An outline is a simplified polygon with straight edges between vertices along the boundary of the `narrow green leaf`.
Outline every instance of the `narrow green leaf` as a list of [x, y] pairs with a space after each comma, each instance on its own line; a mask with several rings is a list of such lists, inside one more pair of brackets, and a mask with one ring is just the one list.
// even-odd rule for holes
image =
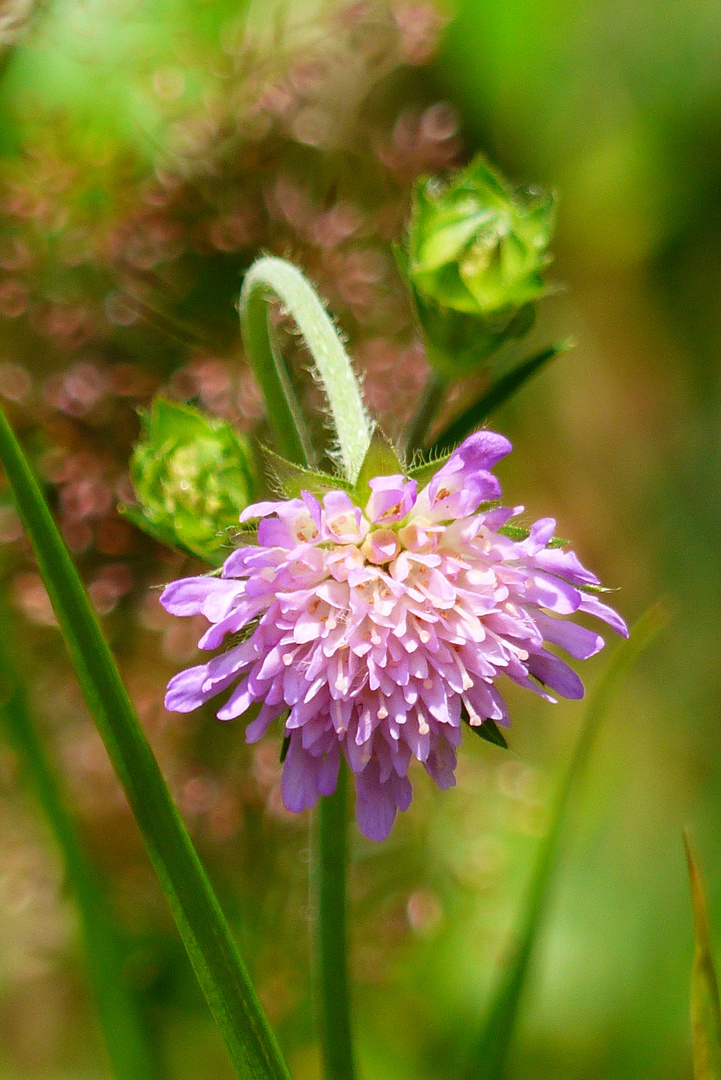
[[439, 454], [461, 442], [468, 434], [483, 424], [495, 409], [501, 406], [535, 374], [551, 360], [571, 347], [571, 343], [567, 341], [550, 347], [527, 359], [492, 385], [479, 399], [459, 416], [443, 431], [430, 448], [432, 452]]
[[377, 426], [373, 432], [370, 442], [354, 487], [354, 499], [358, 505], [364, 505], [372, 493], [368, 482], [375, 477], [383, 475], [395, 475], [404, 473], [404, 467], [390, 441]]
[[329, 404], [338, 444], [339, 458], [346, 478], [353, 483], [361, 468], [371, 437], [371, 428], [349, 358], [331, 321], [314, 290], [298, 269], [286, 261], [273, 257], [264, 257], [254, 263], [245, 276], [240, 299], [241, 328], [246, 351], [264, 395], [268, 418], [283, 456], [298, 464], [307, 465], [314, 463], [313, 443], [282, 359], [274, 347], [269, 327], [268, 295], [276, 295], [293, 318], [311, 354]]
[[261, 447], [261, 452], [269, 471], [270, 479], [276, 482], [286, 498], [299, 498], [304, 490], [316, 496], [321, 496], [331, 490], [343, 489], [350, 490], [350, 485], [343, 477], [303, 467], [287, 460], [266, 447]]
[[508, 743], [504, 735], [495, 722], [491, 719], [485, 719], [481, 725], [469, 725], [470, 730], [484, 740], [503, 749], [508, 749]]
[[17, 637], [4, 603], [0, 603], [0, 677], [2, 681], [0, 715], [47, 819], [62, 856], [68, 881], [77, 902], [87, 967], [110, 1063], [117, 1080], [148, 1080], [154, 1073], [137, 1002], [123, 977], [126, 956], [97, 875], [84, 848], [78, 832], [66, 805], [66, 797], [60, 780], [45, 750], [28, 707], [26, 694], [19, 680], [10, 656], [10, 642]]
[[35, 555], [86, 700], [132, 810], [199, 981], [241, 1080], [289, 1080], [289, 1074], [263, 1013], [236, 944], [138, 720], [84, 588], [23, 453], [5, 417], [0, 410], [0, 458]]
[[515, 948], [495, 991], [478, 1039], [473, 1049], [466, 1074], [468, 1080], [503, 1080], [510, 1047], [515, 1028], [519, 1003], [533, 949], [543, 920], [550, 887], [556, 867], [560, 840], [570, 794], [583, 772], [597, 731], [613, 696], [632, 664], [666, 623], [667, 617], [661, 605], [654, 605], [638, 620], [629, 638], [616, 648], [601, 678], [589, 699], [580, 735], [569, 766], [557, 794], [548, 834], [543, 842], [532, 878]]
[[698, 862], [695, 858], [690, 845], [688, 834], [683, 832], [691, 887], [695, 936], [695, 946], [691, 990], [691, 1018], [693, 1049], [694, 1080], [721, 1080], [721, 1010], [717, 978], [711, 948], [707, 900], [705, 887]]

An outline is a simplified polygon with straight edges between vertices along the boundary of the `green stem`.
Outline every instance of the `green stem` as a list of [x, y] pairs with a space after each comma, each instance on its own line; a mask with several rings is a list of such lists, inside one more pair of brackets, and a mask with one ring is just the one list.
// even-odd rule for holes
[[[358, 477], [371, 441], [371, 429], [349, 359], [331, 321], [311, 286], [294, 266], [274, 257], [258, 259], [245, 276], [240, 303], [242, 332], [246, 352], [265, 397], [267, 415], [282, 453], [294, 464], [308, 466], [315, 461], [310, 435], [281, 357], [274, 348], [269, 323], [268, 293], [276, 295], [293, 317], [312, 356], [329, 402], [345, 476], [352, 482]], [[342, 759], [335, 793], [320, 799], [316, 816], [315, 835], [312, 850], [311, 884], [316, 908], [315, 974], [317, 979], [320, 1034], [326, 1080], [353, 1080], [354, 1074], [350, 1022], [346, 930], [346, 767]]]
[[38, 800], [49, 823], [62, 856], [68, 880], [74, 892], [78, 908], [87, 967], [110, 1063], [117, 1080], [146, 1080], [155, 1073], [138, 1006], [123, 977], [125, 953], [109, 910], [105, 895], [69, 812], [59, 779], [46, 753], [27, 705], [26, 695], [14, 669], [8, 644], [14, 635], [5, 604], [0, 603], [0, 669], [4, 682], [0, 715], [31, 779]]
[[330, 319], [313, 289], [296, 267], [279, 258], [263, 257], [252, 265], [245, 277], [240, 299], [241, 327], [245, 349], [265, 398], [268, 418], [282, 454], [295, 463], [305, 465], [314, 463], [315, 454], [311, 437], [283, 361], [273, 343], [269, 322], [270, 311], [268, 300], [270, 295], [277, 297], [293, 318], [311, 354], [327, 397], [337, 438], [339, 455], [346, 479], [354, 482], [360, 470], [371, 439], [371, 428], [349, 358]]
[[342, 759], [335, 793], [320, 800], [317, 815], [313, 872], [317, 901], [316, 913], [317, 963], [316, 975], [322, 1049], [325, 1080], [353, 1080], [355, 1074], [352, 1049], [346, 931], [347, 801], [347, 769]]
[[264, 1014], [230, 929], [145, 736], [83, 586], [33, 474], [5, 417], [0, 409], [0, 458], [20, 515], [35, 552], [38, 565], [89, 708], [123, 788], [201, 986], [235, 1068], [242, 1080], [291, 1080]]
[[412, 454], [423, 446], [432, 423], [444, 401], [450, 385], [449, 379], [435, 371], [431, 371], [426, 383], [418, 410], [411, 424], [408, 434], [405, 448], [408, 455]]

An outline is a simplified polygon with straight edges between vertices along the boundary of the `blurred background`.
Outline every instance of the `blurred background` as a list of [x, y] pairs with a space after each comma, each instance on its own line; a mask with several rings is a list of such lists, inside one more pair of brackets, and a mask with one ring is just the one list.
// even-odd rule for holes
[[[293, 258], [307, 271], [336, 315], [364, 377], [368, 401], [392, 435], [412, 413], [427, 372], [390, 246], [403, 232], [414, 178], [463, 164], [480, 149], [514, 181], [553, 187], [561, 197], [552, 279], [564, 287], [542, 303], [527, 351], [572, 334], [577, 342], [492, 419], [516, 446], [499, 470], [507, 502], [558, 518], [558, 531], [616, 593], [612, 601], [630, 622], [662, 596], [673, 620], [628, 678], [602, 728], [582, 789], [576, 792], [548, 916], [524, 1002], [510, 1075], [516, 1080], [680, 1080], [691, 1077], [688, 997], [693, 932], [680, 830], [689, 824], [707, 873], [714, 926], [721, 920], [721, 393], [721, 8], [710, 0], [623, 5], [619, 0], [458, 0], [454, 5], [423, 0], [306, 0], [289, 4], [219, 0], [2, 0], [0, 21], [0, 398], [40, 473], [158, 756], [234, 926], [295, 1080], [319, 1078], [308, 975], [307, 821], [285, 813], [279, 796], [278, 742], [245, 747], [242, 724], [220, 725], [209, 711], [170, 717], [162, 706], [165, 681], [194, 660], [198, 627], [161, 611], [156, 585], [196, 570], [193, 562], [158, 546], [117, 515], [117, 501], [130, 497], [126, 468], [142, 408], [158, 390], [262, 434], [262, 405], [242, 357], [235, 306], [243, 272], [261, 250]], [[578, 703], [549, 704], [510, 693], [513, 719], [508, 753], [466, 738], [454, 791], [440, 794], [418, 770], [415, 802], [383, 846], [352, 837], [353, 970], [361, 1075], [368, 1080], [419, 1080], [456, 1075], [507, 953], [555, 786], [568, 760], [584, 713]], [[229, 1078], [232, 1073], [67, 660], [46, 596], [5, 488], [0, 491], [0, 566], [16, 653], [35, 717], [107, 888], [127, 949], [126, 975], [140, 999], [163, 1080]], [[0, 1078], [109, 1077], [61, 862], [12, 742], [0, 731]], [[603, 653], [582, 666], [591, 687], [608, 661]], [[481, 376], [449, 402], [448, 417], [483, 384]]]

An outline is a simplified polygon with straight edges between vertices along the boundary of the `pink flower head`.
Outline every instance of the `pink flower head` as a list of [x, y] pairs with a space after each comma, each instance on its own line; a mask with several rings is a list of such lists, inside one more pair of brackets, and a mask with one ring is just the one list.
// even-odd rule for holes
[[487, 505], [501, 496], [498, 481], [489, 471], [512, 447], [504, 437], [484, 430], [467, 438], [422, 490], [402, 475], [380, 476], [370, 481], [370, 496], [361, 508], [345, 490], [330, 491], [320, 500], [304, 491], [302, 499], [257, 503], [244, 511], [241, 520], [260, 518], [257, 546], [240, 547], [226, 559], [221, 576], [179, 579], [166, 588], [160, 600], [169, 612], [180, 615], [204, 614], [211, 625], [199, 642], [202, 649], [217, 649], [229, 634], [242, 639], [206, 663], [178, 673], [169, 683], [165, 706], [184, 713], [225, 692], [217, 717], [225, 721], [242, 716], [253, 704], [260, 708], [246, 730], [247, 742], [260, 740], [272, 721], [281, 717], [289, 743], [281, 780], [285, 806], [298, 813], [335, 789], [341, 753], [355, 775], [357, 824], [367, 837], [380, 841], [390, 833], [397, 811], [409, 808], [412, 792], [407, 770], [415, 757], [442, 789], [453, 785], [462, 718], [475, 728], [488, 720], [507, 727], [509, 717], [497, 684], [501, 675], [545, 697], [581, 698], [584, 686], [573, 670], [546, 646], [558, 646], [576, 660], [592, 656], [604, 645], [601, 636], [564, 617], [583, 612], [595, 616], [626, 635], [625, 622], [588, 589], [599, 582], [570, 551], [548, 546], [556, 523], [550, 518], [538, 520], [522, 540], [503, 533], [509, 519], [521, 510]]

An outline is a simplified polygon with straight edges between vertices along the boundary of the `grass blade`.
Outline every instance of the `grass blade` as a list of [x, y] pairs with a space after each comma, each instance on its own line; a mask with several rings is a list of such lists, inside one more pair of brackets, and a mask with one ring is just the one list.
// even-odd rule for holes
[[5, 417], [0, 410], [0, 458], [35, 555], [86, 700], [127, 797], [199, 981], [239, 1076], [245, 1080], [289, 1080], [289, 1075], [259, 1003], [236, 944], [141, 727], [82, 584], [23, 453]]
[[666, 623], [667, 617], [660, 605], [655, 605], [638, 620], [629, 638], [617, 647], [588, 702], [581, 732], [568, 769], [557, 794], [550, 828], [541, 850], [531, 882], [517, 945], [493, 998], [479, 1038], [474, 1047], [467, 1073], [468, 1080], [502, 1080], [517, 1019], [518, 1007], [534, 945], [540, 928], [556, 863], [562, 829], [571, 790], [585, 767], [596, 732], [615, 692], [635, 660]]
[[78, 908], [87, 967], [110, 1063], [117, 1080], [145, 1080], [155, 1074], [136, 1000], [122, 977], [125, 954], [98, 878], [85, 851], [74, 822], [67, 808], [60, 782], [46, 753], [28, 708], [26, 695], [14, 669], [7, 644], [12, 638], [12, 628], [4, 603], [0, 608], [0, 672], [3, 693], [0, 705], [0, 716], [30, 779], [62, 855], [68, 880], [74, 893]]
[[717, 979], [711, 950], [707, 901], [705, 888], [698, 863], [692, 852], [688, 835], [684, 832], [684, 838], [691, 888], [694, 921], [695, 943], [691, 990], [691, 1024], [692, 1028], [694, 1080], [721, 1080], [721, 1012]]
[[460, 415], [443, 431], [428, 450], [434, 454], [440, 454], [452, 448], [459, 443], [471, 432], [482, 425], [495, 409], [499, 407], [524, 385], [527, 380], [554, 358], [571, 347], [568, 341], [550, 347], [527, 359], [492, 385], [487, 392]]

